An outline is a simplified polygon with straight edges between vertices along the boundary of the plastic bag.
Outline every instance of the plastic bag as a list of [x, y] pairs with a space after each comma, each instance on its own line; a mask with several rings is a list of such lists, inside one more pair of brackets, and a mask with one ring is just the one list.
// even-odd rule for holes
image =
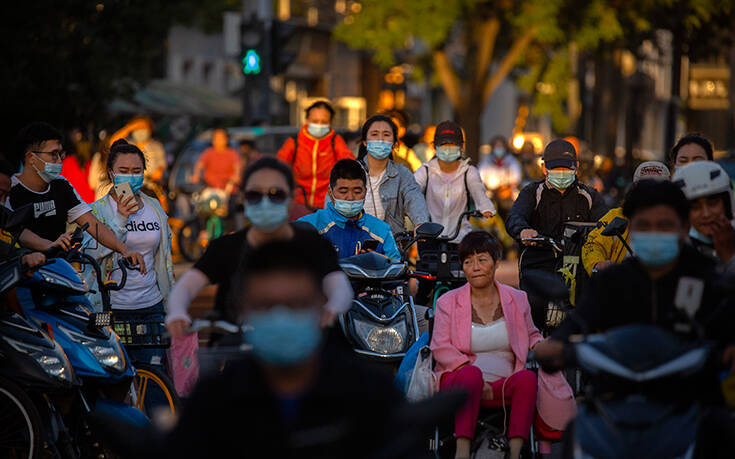
[[423, 346], [420, 350], [416, 359], [416, 363], [413, 369], [408, 385], [406, 393], [407, 400], [412, 402], [421, 400], [430, 397], [434, 394], [436, 386], [435, 381], [435, 376], [432, 370], [432, 358], [429, 346]]
[[178, 337], [173, 337], [171, 341], [171, 345], [168, 351], [169, 357], [170, 370], [173, 378], [174, 385], [178, 394], [183, 397], [189, 395], [193, 389], [199, 377], [198, 346], [198, 333], [193, 333]]

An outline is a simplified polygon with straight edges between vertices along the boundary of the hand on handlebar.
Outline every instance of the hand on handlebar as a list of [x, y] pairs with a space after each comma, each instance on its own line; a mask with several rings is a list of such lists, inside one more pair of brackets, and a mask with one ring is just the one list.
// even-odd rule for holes
[[71, 230], [65, 233], [64, 233], [58, 237], [55, 241], [51, 243], [47, 250], [50, 250], [54, 248], [58, 248], [64, 251], [68, 251], [71, 246], [72, 236], [75, 230]]
[[482, 213], [482, 217], [486, 219], [490, 219], [494, 217], [495, 213], [491, 211], [486, 211]]
[[31, 269], [38, 267], [42, 265], [46, 262], [46, 258], [44, 254], [39, 252], [33, 252], [22, 257], [21, 260], [24, 265]]
[[535, 238], [539, 235], [537, 231], [531, 228], [528, 228], [521, 231], [520, 236], [522, 243], [527, 246], [535, 246], [536, 242], [525, 239], [531, 239]]
[[129, 259], [129, 263], [133, 266], [137, 266], [142, 275], [147, 272], [143, 255], [137, 252], [133, 252], [127, 249], [124, 253], [120, 253], [123, 257]]

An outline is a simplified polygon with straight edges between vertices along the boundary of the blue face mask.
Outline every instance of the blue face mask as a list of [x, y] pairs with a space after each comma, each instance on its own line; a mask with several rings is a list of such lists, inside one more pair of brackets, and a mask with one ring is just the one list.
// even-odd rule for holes
[[678, 256], [680, 248], [679, 243], [679, 234], [667, 232], [630, 232], [633, 251], [642, 264], [653, 267], [659, 267], [670, 263]]
[[388, 141], [376, 140], [368, 140], [366, 146], [368, 153], [377, 160], [381, 160], [387, 158], [391, 154], [393, 147], [393, 143]]
[[575, 170], [549, 170], [547, 179], [549, 184], [553, 187], [561, 190], [566, 189], [574, 182], [575, 178]]
[[502, 158], [504, 155], [505, 157], [506, 152], [505, 148], [499, 147], [492, 149], [492, 151], [493, 155], [497, 158]]
[[698, 231], [692, 226], [690, 229], [689, 233], [689, 237], [692, 238], [709, 245], [713, 244], [713, 241], [711, 237], [706, 236], [702, 234]]
[[319, 322], [320, 318], [319, 310], [315, 308], [303, 310], [297, 310], [284, 306], [279, 305], [267, 310], [254, 312], [248, 315], [248, 324], [254, 328], [248, 332], [248, 340], [253, 347], [253, 352], [260, 360], [275, 366], [291, 366], [302, 362], [315, 353], [321, 342], [322, 334]]
[[271, 232], [275, 230], [287, 220], [288, 216], [288, 208], [286, 202], [280, 203], [273, 203], [267, 197], [263, 197], [259, 203], [246, 205], [245, 210], [245, 215], [250, 222], [258, 229], [264, 232]]
[[43, 180], [48, 183], [60, 177], [62, 169], [62, 163], [50, 163], [43, 161], [39, 156], [39, 160], [44, 163], [44, 170], [39, 170], [31, 163], [32, 166]]
[[330, 131], [330, 124], [324, 124], [308, 123], [307, 130], [309, 134], [316, 138], [320, 138], [326, 136]]
[[436, 156], [441, 160], [445, 162], [451, 162], [455, 161], [461, 157], [461, 149], [459, 146], [451, 145], [444, 145], [436, 147]]
[[352, 218], [358, 216], [362, 212], [364, 205], [364, 199], [352, 201], [344, 200], [333, 198], [333, 205], [336, 211], [342, 215], [348, 218]]
[[125, 182], [129, 183], [134, 194], [137, 194], [142, 187], [144, 178], [143, 174], [114, 174], [114, 184], [118, 185]]

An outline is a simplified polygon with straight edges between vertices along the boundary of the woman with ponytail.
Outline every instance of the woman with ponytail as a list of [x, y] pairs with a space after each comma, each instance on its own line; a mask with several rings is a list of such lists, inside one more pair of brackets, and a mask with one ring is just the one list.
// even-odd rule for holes
[[[145, 156], [138, 147], [120, 138], [111, 145], [106, 164], [107, 177], [113, 185], [129, 184], [132, 191], [131, 197], [118, 195], [115, 186], [111, 187], [108, 193], [91, 205], [93, 215], [113, 230], [117, 237], [129, 247], [142, 254], [147, 270], [128, 270], [126, 284], [122, 290], [111, 292], [111, 305], [114, 312], [116, 328], [126, 323], [147, 322], [146, 340], [155, 341], [163, 330], [165, 313], [163, 305], [173, 283], [173, 266], [171, 254], [171, 235], [167, 216], [158, 201], [140, 192], [146, 167]], [[120, 281], [121, 273], [117, 266], [118, 254], [86, 238], [84, 251], [96, 258], [102, 270], [102, 281], [114, 280]], [[156, 366], [164, 371], [165, 349], [140, 349], [127, 351], [132, 360]], [[85, 274], [91, 289], [98, 293], [89, 294], [92, 303], [97, 310], [103, 309], [94, 273], [87, 270]]]

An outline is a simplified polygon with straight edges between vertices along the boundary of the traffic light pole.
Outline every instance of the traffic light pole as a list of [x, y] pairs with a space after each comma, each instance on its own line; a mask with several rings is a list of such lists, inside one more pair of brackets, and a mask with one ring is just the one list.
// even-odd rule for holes
[[271, 54], [272, 50], [271, 28], [272, 24], [272, 2], [265, 0], [256, 2], [243, 0], [243, 24], [241, 41], [243, 50], [243, 71], [245, 78], [243, 90], [243, 125], [270, 124], [270, 79], [272, 72]]

